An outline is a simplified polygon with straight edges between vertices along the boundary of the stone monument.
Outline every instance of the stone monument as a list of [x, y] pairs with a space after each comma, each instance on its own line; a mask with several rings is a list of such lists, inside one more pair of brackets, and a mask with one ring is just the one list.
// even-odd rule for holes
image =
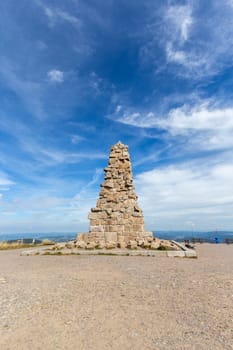
[[145, 231], [143, 213], [138, 204], [137, 200], [138, 198], [134, 189], [131, 163], [128, 148], [128, 146], [119, 142], [111, 148], [108, 165], [104, 170], [105, 172], [105, 176], [97, 202], [96, 207], [91, 209], [88, 217], [90, 221], [90, 228], [88, 233], [85, 238], [88, 242], [98, 242], [104, 244], [111, 242], [117, 242], [123, 245], [133, 241], [136, 241], [148, 238], [152, 238], [152, 232]]

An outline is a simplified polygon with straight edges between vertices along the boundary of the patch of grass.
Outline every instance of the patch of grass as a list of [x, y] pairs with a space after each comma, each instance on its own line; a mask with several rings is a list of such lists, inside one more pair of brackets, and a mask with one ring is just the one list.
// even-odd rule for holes
[[157, 249], [157, 250], [162, 251], [167, 251], [168, 249], [166, 246], [162, 245], [160, 245]]
[[9, 250], [16, 249], [27, 248], [34, 247], [34, 245], [32, 244], [28, 244], [14, 243], [0, 242], [0, 250]]
[[[11, 250], [16, 249], [29, 248], [41, 246], [48, 245], [54, 245], [54, 242], [47, 240], [45, 240], [38, 244], [30, 243], [21, 243], [20, 240], [17, 242], [12, 242], [12, 243], [4, 241], [0, 242], [0, 250]], [[52, 249], [56, 249], [54, 246]]]
[[48, 239], [44, 239], [41, 243], [40, 245], [44, 246], [45, 245], [53, 245], [56, 243]]
[[71, 256], [78, 255], [82, 255], [80, 253], [72, 252], [68, 253], [62, 253], [63, 256], [70, 256], [73, 255]]
[[60, 251], [56, 251], [58, 252], [55, 252], [51, 255], [59, 255], [59, 256], [64, 254]]
[[104, 252], [98, 252], [97, 256], [98, 255], [102, 255], [111, 256], [116, 256], [119, 254], [114, 253], [106, 252], [108, 253]]

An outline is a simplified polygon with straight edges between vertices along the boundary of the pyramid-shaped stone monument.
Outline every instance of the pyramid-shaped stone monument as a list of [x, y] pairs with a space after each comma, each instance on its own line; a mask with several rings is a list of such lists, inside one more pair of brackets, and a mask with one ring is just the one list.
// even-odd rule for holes
[[96, 207], [91, 209], [91, 212], [89, 213], [90, 227], [87, 239], [90, 242], [123, 242], [128, 243], [129, 241], [152, 237], [152, 232], [145, 231], [143, 213], [138, 204], [137, 200], [138, 198], [134, 189], [131, 163], [128, 148], [128, 146], [119, 142], [111, 148], [108, 165], [104, 170], [105, 172], [105, 176], [97, 202]]

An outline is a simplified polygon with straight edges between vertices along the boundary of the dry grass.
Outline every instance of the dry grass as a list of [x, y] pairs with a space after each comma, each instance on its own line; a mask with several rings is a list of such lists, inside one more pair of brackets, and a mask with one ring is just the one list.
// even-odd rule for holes
[[29, 243], [23, 243], [19, 240], [18, 242], [12, 242], [0, 241], [0, 250], [8, 250], [17, 249], [26, 248], [42, 246], [50, 245], [54, 245], [54, 242], [46, 239], [41, 242], [42, 243], [37, 244]]
[[16, 242], [15, 243], [1, 242], [0, 243], [0, 250], [5, 250], [18, 249], [23, 248], [32, 247], [35, 245], [31, 244], [24, 244]]

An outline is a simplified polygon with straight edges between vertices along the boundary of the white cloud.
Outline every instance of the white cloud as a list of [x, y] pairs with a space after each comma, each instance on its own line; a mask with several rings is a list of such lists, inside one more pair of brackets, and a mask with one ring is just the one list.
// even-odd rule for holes
[[155, 128], [167, 131], [172, 137], [183, 136], [187, 141], [186, 146], [191, 145], [195, 149], [196, 147], [200, 149], [222, 149], [233, 148], [233, 108], [229, 107], [223, 108], [211, 106], [210, 101], [205, 101], [198, 105], [192, 106], [185, 105], [179, 108], [170, 110], [167, 115], [163, 117], [159, 116], [152, 112], [135, 112], [130, 109], [121, 109], [119, 112], [117, 108], [111, 118], [121, 123], [141, 128]]
[[220, 130], [233, 130], [233, 108], [212, 108], [207, 104], [205, 103], [201, 105], [192, 107], [184, 106], [181, 108], [174, 109], [170, 111], [167, 119], [161, 119], [157, 122], [159, 126], [173, 130], [174, 132], [181, 133], [187, 132], [190, 130], [210, 130], [215, 131]]
[[233, 169], [233, 163], [231, 158], [228, 162], [216, 164], [208, 162], [207, 164], [202, 160], [194, 163], [185, 163], [181, 165], [163, 167], [142, 173], [136, 176], [135, 183], [138, 190], [140, 201], [146, 217], [146, 221], [151, 228], [156, 229], [190, 229], [190, 227], [186, 227], [185, 223], [189, 221], [195, 223], [197, 229], [214, 229], [217, 227], [220, 229], [232, 229], [233, 215], [233, 179], [232, 175]]
[[42, 9], [49, 20], [49, 24], [52, 26], [60, 22], [66, 22], [74, 26], [79, 27], [81, 23], [80, 19], [73, 15], [72, 15], [66, 11], [54, 7], [50, 7], [44, 4], [42, 1], [36, 0], [37, 5], [42, 8]]
[[47, 74], [49, 81], [55, 83], [62, 83], [64, 80], [64, 72], [60, 70], [55, 69], [51, 69], [53, 70], [50, 70]]
[[205, 103], [199, 106], [189, 107], [185, 106], [170, 111], [168, 117], [163, 119], [158, 119], [157, 122], [158, 127], [168, 130], [173, 135], [180, 135], [189, 138], [188, 143], [198, 146], [199, 148], [208, 149], [222, 149], [233, 148], [233, 140], [232, 136], [233, 132], [233, 108], [212, 108], [207, 104]]

